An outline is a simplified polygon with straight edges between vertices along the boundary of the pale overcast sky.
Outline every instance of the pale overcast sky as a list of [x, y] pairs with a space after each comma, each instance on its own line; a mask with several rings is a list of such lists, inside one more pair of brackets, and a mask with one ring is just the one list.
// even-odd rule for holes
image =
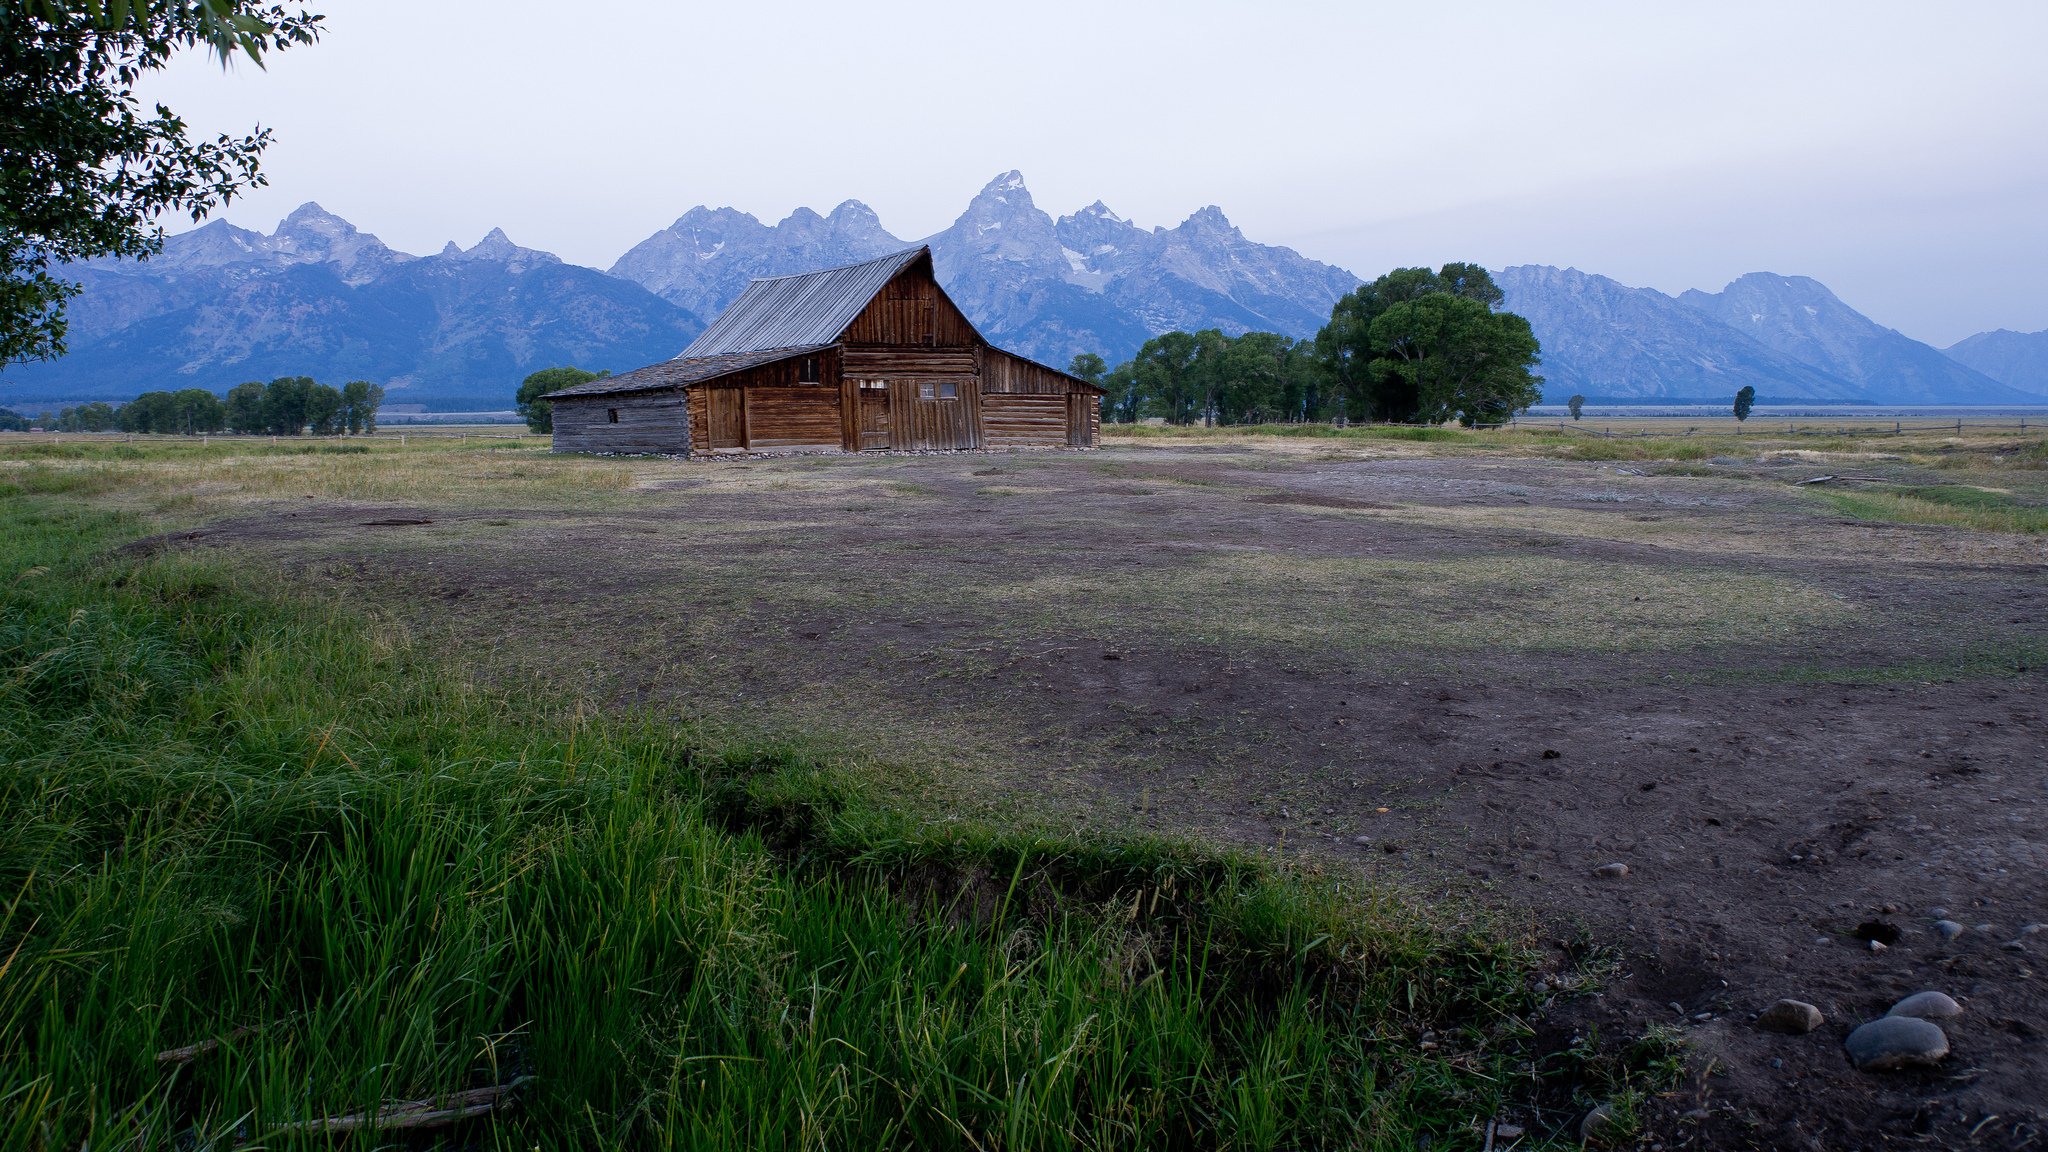
[[1214, 202], [1255, 241], [1285, 244], [1368, 277], [1395, 265], [1458, 260], [1569, 265], [1669, 291], [1716, 287], [1748, 270], [1813, 275], [1880, 322], [1941, 345], [1986, 328], [2048, 329], [2048, 3], [1734, 3], [1297, 3], [941, 2], [671, 4], [622, 0], [329, 0], [324, 41], [227, 72], [195, 53], [148, 90], [205, 131], [273, 127], [267, 187], [226, 210], [228, 220], [267, 231], [296, 204], [313, 199], [398, 248], [424, 253], [502, 225], [515, 241], [600, 267], [695, 204], [738, 206], [772, 223], [793, 208], [862, 199], [896, 235], [914, 239], [944, 227], [993, 174], [1021, 168], [1039, 206], [1058, 216], [1099, 198], [1142, 225], [1169, 225]]

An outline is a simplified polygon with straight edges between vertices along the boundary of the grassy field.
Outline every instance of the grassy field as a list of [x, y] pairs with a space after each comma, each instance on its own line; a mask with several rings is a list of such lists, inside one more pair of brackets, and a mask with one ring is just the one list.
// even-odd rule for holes
[[[1421, 1133], [1469, 1147], [1500, 1108], [1553, 1089], [1633, 1100], [1629, 1068], [1565, 1054], [1537, 1066], [1529, 1042], [1531, 952], [1515, 931], [1399, 901], [1397, 893], [1161, 841], [1049, 837], [878, 806], [857, 777], [784, 747], [718, 741], [650, 714], [556, 706], [548, 684], [479, 688], [382, 621], [317, 596], [282, 594], [272, 572], [136, 543], [251, 499], [419, 497], [426, 477], [439, 501], [542, 499], [585, 509], [627, 502], [630, 465], [439, 445], [370, 451], [221, 444], [10, 450], [0, 484], [0, 1146], [29, 1149], [280, 1146], [391, 1139], [376, 1126], [338, 1136], [321, 1125], [506, 1084], [513, 1107], [444, 1135], [464, 1147], [1412, 1148]], [[156, 1054], [196, 1043], [211, 1050], [180, 1062]]]
[[[1672, 685], [1730, 683], [1751, 694], [1687, 707], [1805, 732], [1797, 686], [2023, 680], [2047, 655], [2025, 600], [2048, 505], [2048, 454], [2037, 432], [1589, 436], [1569, 430], [1115, 430], [1108, 452], [706, 464], [550, 456], [536, 440], [384, 435], [345, 443], [0, 439], [0, 1143], [9, 1148], [290, 1146], [403, 1139], [313, 1126], [513, 1084], [508, 1109], [408, 1139], [465, 1147], [1416, 1148], [1481, 1148], [1490, 1118], [1512, 1116], [1563, 1145], [1593, 1103], [1648, 1110], [1678, 1074], [1665, 1023], [1545, 1030], [1544, 1014], [1623, 972], [1615, 951], [1557, 948], [1526, 907], [1444, 894], [1430, 823], [1443, 798], [1425, 778], [1537, 753], [1602, 692], [1620, 717], [1667, 705]], [[1563, 763], [1625, 765], [1618, 816], [1575, 781], [1593, 837], [1674, 792], [1640, 789], [1659, 753], [1622, 724], [1583, 722], [1616, 745]], [[1503, 831], [1504, 843], [1443, 848], [1487, 885], [1520, 878], [1561, 834]], [[1445, 812], [1449, 827], [1506, 828], [1492, 808]], [[1333, 857], [1361, 831], [1376, 839], [1362, 864]]]

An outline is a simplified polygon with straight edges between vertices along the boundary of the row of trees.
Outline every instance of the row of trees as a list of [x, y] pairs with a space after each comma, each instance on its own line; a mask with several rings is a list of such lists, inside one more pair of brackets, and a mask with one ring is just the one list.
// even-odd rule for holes
[[1147, 342], [1135, 357], [1111, 370], [1094, 354], [1077, 355], [1069, 370], [1106, 388], [1105, 419], [1128, 422], [1152, 416], [1183, 424], [1206, 420], [1227, 424], [1344, 419], [1407, 423], [1496, 424], [1540, 400], [1542, 379], [1533, 372], [1541, 347], [1524, 317], [1496, 310], [1503, 296], [1484, 267], [1456, 262], [1438, 269], [1398, 268], [1338, 300], [1329, 322], [1313, 339], [1297, 341], [1275, 333], [1253, 332], [1232, 338], [1216, 329], [1166, 333]]
[[[372, 433], [386, 392], [381, 386], [365, 381], [353, 381], [339, 389], [301, 376], [237, 385], [223, 398], [201, 388], [145, 392], [134, 400], [117, 406], [99, 401], [44, 414], [37, 423], [44, 428], [67, 432], [122, 432], [191, 435], [229, 431], [248, 434], [293, 435], [308, 433], [324, 435]], [[30, 424], [17, 417], [1, 426]]]

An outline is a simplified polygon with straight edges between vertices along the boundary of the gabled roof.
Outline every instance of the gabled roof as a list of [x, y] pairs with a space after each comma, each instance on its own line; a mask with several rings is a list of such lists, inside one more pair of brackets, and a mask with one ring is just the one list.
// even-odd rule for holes
[[685, 349], [679, 359], [690, 360], [702, 357], [834, 343], [859, 314], [889, 282], [920, 259], [929, 260], [929, 248], [919, 247], [857, 264], [796, 275], [753, 280], [737, 300]]
[[549, 393], [541, 398], [545, 400], [659, 390], [685, 386], [731, 373], [817, 352], [822, 344], [670, 360], [615, 376], [604, 377]]

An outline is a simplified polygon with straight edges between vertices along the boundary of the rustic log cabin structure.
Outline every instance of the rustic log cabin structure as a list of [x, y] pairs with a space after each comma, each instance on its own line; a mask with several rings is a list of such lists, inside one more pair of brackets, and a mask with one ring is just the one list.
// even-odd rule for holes
[[1101, 387], [988, 344], [936, 281], [930, 251], [921, 247], [863, 263], [792, 276], [756, 280], [676, 359], [551, 393], [554, 451], [707, 456], [738, 453], [1093, 447], [1099, 442]]

